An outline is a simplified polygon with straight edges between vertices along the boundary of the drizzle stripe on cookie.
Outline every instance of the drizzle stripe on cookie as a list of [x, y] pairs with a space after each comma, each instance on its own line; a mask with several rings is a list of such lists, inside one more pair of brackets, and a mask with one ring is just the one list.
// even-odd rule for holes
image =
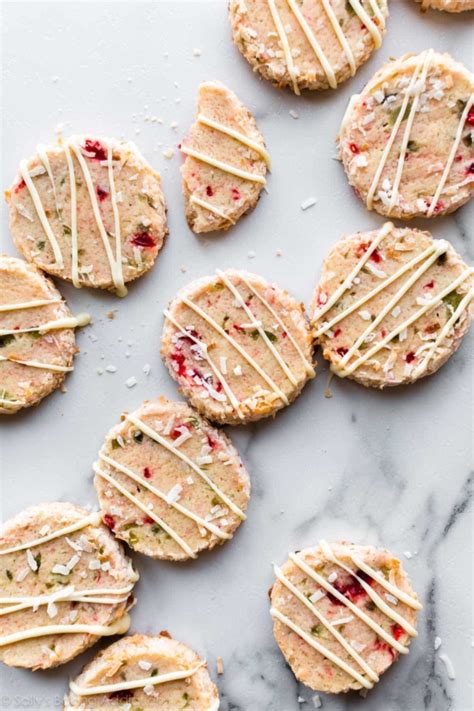
[[267, 0], [271, 15], [283, 48], [284, 53], [289, 74], [292, 82], [294, 91], [296, 95], [300, 95], [295, 68], [291, 51], [286, 33], [276, 6], [275, 0]]
[[52, 229], [51, 225], [46, 215], [44, 208], [37, 190], [29, 174], [28, 162], [24, 159], [20, 164], [20, 174], [28, 189], [37, 213], [44, 231], [52, 248], [55, 259], [55, 265], [60, 269], [64, 268], [63, 258], [60, 247]]
[[75, 369], [72, 367], [68, 367], [54, 364], [46, 363], [41, 362], [36, 360], [29, 360], [27, 361], [19, 360], [13, 357], [9, 357], [0, 355], [0, 362], [8, 361], [20, 365], [27, 366], [35, 368], [48, 370], [56, 372], [70, 372]]
[[289, 403], [288, 398], [284, 393], [268, 375], [237, 341], [224, 331], [218, 323], [197, 305], [190, 300], [186, 296], [181, 296], [182, 302], [201, 317], [210, 325], [238, 351], [251, 366], [265, 381], [282, 400], [287, 406]]
[[266, 184], [266, 180], [263, 176], [243, 170], [214, 158], [213, 157], [184, 145], [182, 145], [180, 149], [182, 153], [216, 168], [240, 178], [251, 182], [255, 182], [264, 185]]
[[0, 336], [34, 332], [44, 333], [51, 330], [67, 329], [85, 326], [89, 324], [91, 319], [90, 314], [83, 313], [75, 317], [66, 317], [41, 324], [35, 327], [20, 329], [0, 329]]
[[97, 636], [111, 636], [119, 634], [124, 634], [128, 631], [130, 624], [130, 617], [126, 613], [121, 619], [109, 626], [80, 624], [60, 625], [50, 625], [42, 626], [21, 631], [0, 637], [0, 648], [8, 645], [22, 641], [50, 635], [65, 634], [85, 634]]
[[236, 140], [259, 154], [266, 164], [269, 169], [271, 168], [271, 164], [270, 157], [265, 147], [247, 136], [230, 127], [216, 121], [206, 116], [199, 114], [197, 117], [197, 121], [202, 124], [218, 131]]
[[356, 72], [356, 65], [353, 53], [349, 43], [339, 24], [338, 20], [329, 0], [321, 0], [322, 4], [339, 42], [347, 58], [351, 73], [351, 76], [354, 76]]
[[[371, 35], [376, 49], [380, 48], [382, 41], [382, 36], [376, 24], [372, 20], [361, 4], [360, 0], [349, 0], [349, 2], [356, 14], [367, 29]], [[371, 0], [371, 5], [375, 15], [374, 4], [378, 8], [377, 4]], [[380, 19], [381, 14], [379, 10], [378, 18]], [[383, 16], [382, 18], [382, 26], [384, 26]]]
[[[117, 589], [102, 589], [76, 590], [74, 584], [48, 595], [30, 596], [15, 596], [0, 598], [0, 605], [9, 605], [0, 609], [0, 616], [27, 609], [48, 605], [53, 602], [84, 602], [100, 604], [116, 604], [127, 601], [129, 594], [133, 588], [133, 583], [125, 588]], [[125, 597], [117, 597], [120, 595], [125, 595]]]
[[148, 482], [134, 471], [113, 459], [99, 452], [100, 459], [135, 481], [148, 490], [171, 507], [178, 511], [186, 517], [194, 521], [197, 525], [205, 528], [219, 538], [224, 539], [230, 539], [232, 536], [205, 519], [191, 511], [177, 502], [168, 499], [167, 495]]
[[121, 493], [126, 498], [134, 504], [138, 508], [149, 517], [155, 521], [191, 558], [196, 558], [196, 555], [190, 547], [178, 533], [165, 522], [155, 513], [151, 510], [129, 491], [111, 476], [102, 470], [94, 463], [93, 468], [95, 473], [107, 481]]
[[226, 220], [232, 224], [236, 222], [222, 211], [214, 206], [210, 203], [194, 195], [191, 195], [190, 202], [211, 212]]
[[14, 311], [40, 307], [46, 305], [57, 303], [63, 303], [61, 299], [42, 299], [33, 301], [26, 302], [22, 302], [11, 304], [0, 304], [0, 312]]
[[372, 681], [378, 682], [379, 678], [375, 671], [369, 665], [356, 651], [337, 629], [295, 585], [286, 577], [278, 566], [274, 566], [274, 571], [276, 576], [289, 591], [303, 603], [324, 626], [330, 633], [343, 647], [346, 651], [359, 665]]
[[221, 500], [241, 519], [245, 520], [246, 516], [237, 505], [232, 502], [207, 475], [203, 470], [181, 451], [156, 432], [140, 419], [133, 414], [128, 415], [126, 419], [133, 423], [138, 429], [190, 466], [212, 489]]
[[77, 288], [81, 288], [79, 277], [78, 264], [79, 257], [78, 246], [77, 219], [77, 194], [76, 179], [73, 161], [70, 151], [69, 146], [65, 145], [64, 151], [68, 168], [69, 177], [70, 199], [70, 219], [71, 241], [71, 276], [73, 285]]
[[101, 521], [101, 517], [100, 512], [96, 512], [74, 523], [35, 539], [6, 549], [0, 549], [0, 556], [10, 554], [19, 551], [38, 546], [48, 542], [54, 539], [59, 538], [91, 525], [100, 525]]
[[147, 686], [152, 686], [179, 680], [186, 679], [194, 675], [203, 665], [203, 663], [194, 668], [186, 670], [179, 670], [149, 677], [143, 679], [129, 680], [112, 684], [81, 687], [73, 681], [70, 682], [70, 690], [75, 694], [79, 696], [86, 696], [100, 694], [107, 694], [126, 690], [143, 688]]

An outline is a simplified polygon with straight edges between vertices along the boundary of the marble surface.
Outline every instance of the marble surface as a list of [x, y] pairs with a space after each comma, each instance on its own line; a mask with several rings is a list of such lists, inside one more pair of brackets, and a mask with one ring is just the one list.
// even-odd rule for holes
[[[299, 98], [259, 81], [231, 43], [224, 2], [2, 2], [2, 190], [10, 185], [20, 158], [29, 154], [37, 143], [51, 140], [59, 123], [66, 131], [125, 136], [135, 140], [147, 158], [161, 171], [169, 210], [170, 237], [152, 273], [132, 286], [126, 299], [60, 285], [74, 311], [89, 310], [95, 323], [78, 335], [81, 352], [64, 395], [56, 392], [33, 411], [2, 421], [1, 509], [4, 519], [30, 504], [56, 499], [96, 506], [90, 468], [103, 437], [123, 409], [134, 409], [143, 399], [160, 394], [177, 398], [176, 388], [161, 363], [158, 351], [163, 309], [181, 285], [218, 267], [234, 266], [262, 273], [308, 304], [325, 253], [343, 233], [380, 226], [382, 219], [367, 212], [351, 191], [335, 155], [334, 137], [348, 100], [388, 57], [433, 46], [469, 63], [471, 18], [432, 12], [422, 16], [413, 0], [392, 0], [388, 35], [382, 49], [339, 91]], [[472, 408], [472, 338], [438, 374], [415, 386], [381, 393], [367, 390], [349, 381], [332, 381], [333, 399], [324, 398], [328, 370], [319, 357], [318, 378], [309, 384], [295, 404], [270, 421], [230, 431], [251, 473], [253, 490], [248, 519], [230, 543], [188, 565], [172, 565], [134, 556], [141, 574], [131, 630], [152, 633], [165, 629], [206, 656], [221, 693], [223, 711], [295, 711], [313, 708], [313, 693], [297, 683], [273, 640], [267, 593], [272, 581], [271, 561], [283, 562], [289, 550], [314, 544], [320, 537], [384, 544], [401, 557], [425, 606], [411, 650], [364, 700], [357, 694], [320, 698], [327, 711], [446, 711], [467, 711], [472, 706], [471, 667], [472, 520], [469, 515]], [[273, 172], [257, 209], [227, 234], [197, 238], [186, 227], [180, 190], [178, 151], [170, 161], [162, 153], [177, 144], [193, 118], [197, 83], [216, 77], [233, 88], [254, 113], [273, 159]], [[1, 668], [1, 708], [57, 708], [69, 679], [99, 649], [99, 645], [63, 668], [43, 674]], [[468, 234], [473, 214], [469, 207], [428, 224], [436, 237], [447, 237], [468, 261], [474, 257]], [[451, 681], [433, 645], [437, 634], [455, 669], [457, 678]], [[2, 205], [2, 250], [15, 255]], [[224, 659], [225, 675], [216, 678], [215, 661], [218, 654]], [[303, 212], [299, 205], [313, 195], [317, 205]], [[115, 374], [96, 372], [110, 363], [118, 367]], [[129, 390], [124, 382], [134, 374], [139, 384]], [[114, 321], [105, 317], [108, 310], [117, 309]], [[162, 117], [163, 124], [146, 120], [147, 116]], [[152, 366], [148, 377], [141, 371], [146, 362]]]

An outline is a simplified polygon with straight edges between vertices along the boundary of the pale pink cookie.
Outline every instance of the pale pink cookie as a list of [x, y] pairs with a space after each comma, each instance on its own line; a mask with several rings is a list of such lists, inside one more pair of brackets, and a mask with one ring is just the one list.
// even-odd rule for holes
[[69, 503], [55, 502], [30, 507], [0, 526], [0, 660], [10, 666], [36, 669], [48, 669], [69, 661], [98, 641], [100, 637], [126, 633], [130, 624], [130, 618], [127, 612], [134, 603], [132, 591], [138, 576], [122, 548], [105, 526], [101, 525], [100, 515]]
[[408, 653], [411, 639], [417, 635], [416, 624], [417, 613], [422, 607], [399, 560], [384, 549], [345, 542], [320, 541], [318, 546], [292, 553], [282, 567], [274, 566], [276, 580], [270, 592], [271, 606], [275, 639], [297, 679], [313, 690], [336, 694], [361, 689], [370, 690], [400, 656]]
[[449, 55], [427, 50], [418, 55], [406, 55], [383, 66], [361, 92], [351, 98], [339, 134], [340, 154], [349, 181], [368, 208], [381, 214], [409, 220], [414, 217], [432, 217], [453, 212], [469, 200], [474, 190], [474, 153], [472, 145], [474, 122], [474, 79], [463, 65], [453, 60]]
[[199, 279], [184, 287], [166, 310], [161, 352], [170, 373], [178, 383], [183, 393], [202, 414], [217, 422], [231, 424], [240, 424], [272, 415], [295, 399], [307, 381], [314, 376], [311, 338], [303, 306], [292, 298], [287, 292], [257, 275], [237, 270], [217, 271], [216, 275]]
[[104, 521], [117, 537], [127, 542], [131, 548], [154, 558], [176, 561], [184, 561], [195, 558], [204, 550], [209, 550], [230, 540], [244, 519], [250, 492], [250, 481], [240, 457], [227, 436], [212, 426], [187, 404], [160, 399], [146, 402], [135, 412], [123, 415], [121, 423], [115, 426], [107, 436], [94, 468], [96, 474], [94, 483], [98, 493]]
[[36, 156], [20, 163], [19, 175], [6, 197], [10, 211], [10, 226], [15, 244], [24, 257], [42, 270], [71, 282], [77, 287], [85, 286], [111, 290], [123, 297], [127, 292], [125, 284], [141, 276], [153, 266], [167, 233], [165, 203], [159, 176], [140, 154], [134, 144], [113, 139], [73, 136], [52, 146], [38, 146]]
[[453, 13], [457, 13], [474, 9], [474, 0], [415, 0], [421, 4], [421, 10], [425, 11], [429, 9], [434, 9]]
[[232, 91], [219, 82], [204, 82], [199, 86], [197, 118], [188, 135], [181, 144], [181, 150], [187, 159], [181, 169], [187, 221], [192, 230], [197, 233], [229, 229], [242, 215], [255, 206], [266, 182], [265, 176], [270, 160], [261, 134], [252, 115]]
[[369, 59], [374, 50], [380, 48], [385, 33], [388, 14], [388, 0], [230, 0], [229, 10], [234, 42], [255, 71], [278, 87], [289, 87], [298, 95], [302, 89], [319, 90], [334, 88], [355, 74], [359, 66]]
[[406, 228], [396, 228], [388, 222], [381, 230], [356, 234], [346, 237], [336, 244], [324, 261], [321, 278], [315, 292], [312, 304], [312, 322], [316, 341], [321, 346], [323, 355], [330, 363], [332, 371], [341, 377], [349, 377], [366, 386], [381, 388], [411, 383], [438, 370], [458, 348], [467, 332], [473, 315], [474, 270], [466, 265], [447, 241], [433, 239], [430, 233]]
[[90, 711], [94, 709], [157, 711], [178, 711], [185, 708], [191, 711], [216, 711], [219, 707], [219, 695], [216, 687], [212, 682], [205, 662], [189, 647], [171, 638], [165, 630], [156, 637], [137, 634], [119, 640], [98, 654], [70, 684], [70, 689], [64, 700], [63, 711]]
[[90, 320], [89, 314], [81, 314], [77, 317], [73, 317], [68, 307], [51, 281], [33, 265], [16, 258], [0, 254], [0, 414], [13, 414], [24, 408], [36, 405], [45, 397], [62, 385], [68, 372], [72, 371], [74, 357], [78, 350], [75, 344], [74, 328], [88, 324]]

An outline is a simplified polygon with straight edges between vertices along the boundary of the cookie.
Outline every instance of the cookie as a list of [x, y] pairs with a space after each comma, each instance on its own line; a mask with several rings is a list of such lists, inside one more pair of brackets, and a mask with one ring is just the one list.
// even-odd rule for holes
[[186, 216], [190, 228], [196, 233], [228, 229], [245, 213], [256, 205], [262, 189], [266, 185], [265, 174], [270, 165], [270, 159], [261, 134], [252, 115], [232, 91], [219, 82], [204, 82], [199, 86], [197, 119], [180, 147], [186, 159], [181, 169]]
[[121, 423], [113, 428], [107, 436], [94, 467], [96, 473], [95, 482], [105, 523], [113, 530], [115, 536], [126, 541], [131, 548], [154, 558], [176, 561], [183, 561], [196, 557], [201, 552], [229, 540], [245, 517], [250, 491], [249, 477], [237, 452], [226, 435], [213, 427], [186, 404], [161, 399], [151, 402], [146, 402], [133, 414], [124, 414]]
[[406, 228], [396, 228], [388, 222], [381, 230], [351, 235], [338, 242], [324, 261], [321, 279], [315, 291], [312, 306], [312, 321], [316, 340], [322, 348], [323, 356], [330, 362], [332, 371], [341, 377], [349, 377], [366, 386], [381, 388], [414, 382], [438, 370], [458, 348], [469, 327], [473, 314], [474, 270], [466, 265], [447, 240], [434, 240], [429, 232]]
[[474, 190], [474, 154], [472, 146], [474, 122], [474, 82], [472, 76], [463, 65], [453, 60], [449, 55], [428, 50], [418, 55], [408, 54], [383, 66], [361, 92], [351, 98], [341, 126], [339, 138], [340, 154], [349, 182], [368, 208], [381, 214], [407, 220], [416, 217], [432, 217], [453, 212], [469, 200]]
[[24, 257], [44, 271], [71, 282], [77, 287], [84, 286], [111, 290], [123, 297], [127, 292], [125, 284], [141, 276], [152, 267], [166, 235], [166, 209], [159, 176], [144, 159], [133, 144], [111, 139], [74, 136], [53, 146], [38, 146], [36, 156], [20, 163], [19, 176], [6, 195], [10, 213], [10, 227], [15, 244]]
[[474, 0], [415, 0], [421, 4], [421, 10], [425, 11], [429, 9], [434, 9], [453, 13], [457, 13], [474, 9]]
[[303, 307], [286, 292], [257, 275], [242, 271], [231, 270], [223, 271], [217, 270], [216, 275], [199, 279], [184, 287], [165, 312], [161, 353], [171, 375], [178, 383], [182, 392], [195, 408], [210, 419], [221, 423], [238, 424], [256, 420], [271, 415], [292, 402], [300, 392], [307, 380], [313, 377], [311, 337]]
[[73, 359], [77, 352], [74, 329], [90, 322], [89, 314], [80, 314], [74, 318], [50, 279], [46, 278], [35, 266], [16, 258], [0, 254], [0, 414], [12, 414], [22, 409], [38, 404], [41, 400], [63, 384], [67, 373], [73, 370]]
[[282, 567], [274, 566], [274, 571], [277, 579], [270, 592], [274, 637], [297, 679], [314, 690], [335, 694], [357, 689], [370, 689], [379, 681], [380, 677], [398, 658], [399, 654], [408, 654], [411, 638], [415, 637], [417, 612], [422, 608], [402, 567], [400, 561], [384, 549], [344, 542], [330, 543], [321, 540], [318, 546], [293, 553]]
[[388, 14], [388, 0], [230, 0], [229, 11], [234, 43], [256, 72], [278, 87], [289, 87], [299, 96], [301, 89], [320, 90], [336, 87], [355, 74], [359, 66], [369, 58], [374, 50], [380, 47], [385, 33]]
[[67, 662], [95, 643], [100, 637], [126, 633], [131, 621], [127, 612], [133, 603], [132, 591], [138, 576], [118, 543], [107, 528], [100, 523], [100, 514], [93, 513], [69, 503], [56, 502], [30, 507], [0, 526], [0, 660], [9, 666], [36, 669], [47, 669]]
[[64, 700], [63, 711], [89, 711], [93, 709], [138, 709], [150, 711], [188, 709], [192, 711], [217, 711], [219, 704], [218, 692], [209, 675], [206, 662], [187, 646], [171, 638], [167, 632], [163, 632], [158, 636], [135, 635], [122, 638], [101, 652], [87, 664], [77, 678], [70, 682], [70, 690]]

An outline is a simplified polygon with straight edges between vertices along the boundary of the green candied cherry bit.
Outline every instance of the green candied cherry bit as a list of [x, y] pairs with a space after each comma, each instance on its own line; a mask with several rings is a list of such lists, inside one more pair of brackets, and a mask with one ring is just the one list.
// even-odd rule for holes
[[256, 330], [250, 331], [248, 332], [250, 336], [251, 336], [253, 340], [257, 340], [257, 339], [259, 335], [259, 331], [255, 329]]
[[117, 439], [113, 439], [111, 443], [112, 447], [112, 449], [115, 449], [120, 448], [120, 445]]
[[163, 530], [160, 525], [156, 524], [153, 524], [151, 528], [152, 533], [156, 534], [156, 535], [160, 534]]
[[37, 248], [41, 251], [44, 250], [45, 246], [45, 241], [41, 240], [36, 243]]
[[35, 575], [38, 575], [41, 565], [41, 559], [42, 557], [40, 551], [35, 557], [34, 555], [34, 559], [37, 565], [37, 569], [34, 571], [33, 571]]
[[7, 346], [15, 340], [15, 335], [11, 334], [7, 334], [7, 335], [0, 336], [0, 348]]
[[449, 310], [455, 311], [459, 305], [463, 298], [463, 295], [454, 290], [447, 295], [443, 299], [443, 303], [447, 306]]
[[350, 0], [346, 0], [345, 5], [346, 12], [350, 15], [355, 15], [355, 13], [354, 9], [349, 1]]
[[131, 546], [132, 546], [139, 542], [138, 541], [138, 536], [132, 531], [129, 532], [128, 541]]
[[9, 581], [11, 581], [13, 580], [13, 576], [10, 570], [6, 570], [6, 577], [7, 577]]
[[[402, 108], [402, 104], [401, 106], [391, 111], [389, 117], [389, 124], [394, 127]], [[406, 107], [405, 111], [402, 118], [402, 122], [406, 121], [410, 113], [412, 106], [412, 102], [409, 102]]]
[[371, 601], [367, 601], [365, 604], [365, 608], [369, 611], [374, 611], [376, 608], [375, 604]]
[[71, 229], [68, 224], [63, 224], [62, 227], [63, 227], [63, 231], [64, 235], [71, 235], [72, 233]]
[[322, 635], [323, 630], [321, 625], [314, 625], [311, 629], [311, 633], [312, 635], [317, 637], [321, 637]]
[[142, 443], [143, 439], [143, 432], [139, 430], [135, 432], [134, 431], [133, 437], [134, 441], [138, 443]]
[[420, 146], [417, 142], [413, 140], [409, 140], [407, 146], [408, 151], [413, 152], [417, 152], [420, 150]]
[[464, 145], [467, 147], [471, 147], [473, 143], [472, 138], [472, 133], [470, 132], [465, 135], [462, 140]]
[[278, 340], [278, 337], [273, 332], [266, 330], [264, 331], [268, 339], [273, 343]]
[[458, 117], [461, 118], [462, 115], [467, 104], [467, 101], [461, 100], [463, 99], [458, 99], [456, 103], [456, 109]]

